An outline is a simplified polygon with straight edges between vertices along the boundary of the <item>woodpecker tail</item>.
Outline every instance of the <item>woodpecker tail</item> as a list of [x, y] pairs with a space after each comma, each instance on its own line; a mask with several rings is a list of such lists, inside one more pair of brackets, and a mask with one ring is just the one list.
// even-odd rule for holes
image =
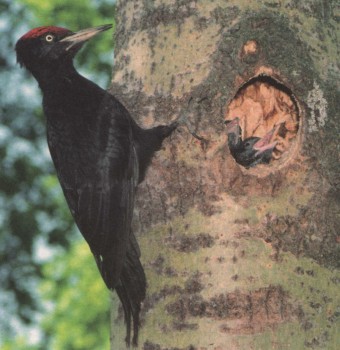
[[124, 317], [126, 325], [126, 336], [125, 340], [128, 347], [130, 346], [131, 338], [131, 323], [133, 326], [133, 331], [132, 346], [137, 347], [138, 342], [139, 320], [140, 311], [142, 302], [145, 298], [146, 290], [146, 279], [144, 271], [139, 258], [140, 254], [139, 249], [134, 237], [131, 239], [134, 241], [127, 253], [125, 262], [121, 274], [119, 282], [115, 289], [122, 304], [124, 313]]

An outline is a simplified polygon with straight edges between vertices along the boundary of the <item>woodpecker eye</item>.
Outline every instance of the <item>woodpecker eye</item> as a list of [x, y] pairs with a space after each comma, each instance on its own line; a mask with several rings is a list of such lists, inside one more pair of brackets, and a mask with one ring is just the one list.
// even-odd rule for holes
[[47, 36], [46, 34], [45, 40], [48, 42], [52, 42], [54, 40], [54, 36], [50, 34], [48, 34]]

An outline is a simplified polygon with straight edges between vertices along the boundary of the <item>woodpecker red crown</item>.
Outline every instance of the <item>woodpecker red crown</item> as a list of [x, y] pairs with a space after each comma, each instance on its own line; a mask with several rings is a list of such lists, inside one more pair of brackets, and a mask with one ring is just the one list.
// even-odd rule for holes
[[19, 40], [21, 40], [37, 38], [45, 34], [49, 33], [53, 33], [61, 35], [71, 33], [71, 31], [65, 28], [53, 26], [40, 26], [42, 27], [38, 27], [31, 30], [22, 36]]

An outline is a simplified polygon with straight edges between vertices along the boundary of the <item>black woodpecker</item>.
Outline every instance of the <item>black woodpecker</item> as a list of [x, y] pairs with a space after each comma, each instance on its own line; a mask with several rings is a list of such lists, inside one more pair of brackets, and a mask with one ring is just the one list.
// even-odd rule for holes
[[130, 347], [131, 339], [131, 324], [133, 327], [132, 345], [137, 347], [140, 309], [146, 293], [146, 278], [140, 260], [140, 249], [131, 228], [136, 187], [143, 179], [147, 168], [155, 152], [161, 148], [162, 141], [172, 133], [177, 126], [177, 122], [148, 129], [140, 128], [125, 108], [117, 99], [94, 83], [81, 76], [74, 67], [73, 58], [87, 40], [99, 33], [112, 28], [111, 24], [74, 32], [67, 29], [53, 26], [41, 27], [33, 29], [21, 37], [16, 44], [17, 62], [29, 70], [38, 82], [43, 94], [43, 109], [46, 117], [47, 139], [49, 148], [60, 184], [73, 217], [80, 231], [89, 245], [103, 279], [108, 289], [116, 291], [123, 305], [126, 327], [126, 343]]

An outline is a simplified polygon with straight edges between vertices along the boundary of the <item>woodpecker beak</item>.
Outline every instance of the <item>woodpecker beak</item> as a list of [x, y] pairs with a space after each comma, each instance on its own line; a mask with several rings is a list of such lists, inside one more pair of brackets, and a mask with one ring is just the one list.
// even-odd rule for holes
[[67, 51], [74, 47], [80, 48], [82, 45], [84, 43], [96, 35], [113, 27], [112, 26], [111, 24], [106, 24], [108, 25], [104, 25], [92, 28], [85, 29], [81, 30], [62, 39], [59, 42], [68, 44], [65, 50]]

